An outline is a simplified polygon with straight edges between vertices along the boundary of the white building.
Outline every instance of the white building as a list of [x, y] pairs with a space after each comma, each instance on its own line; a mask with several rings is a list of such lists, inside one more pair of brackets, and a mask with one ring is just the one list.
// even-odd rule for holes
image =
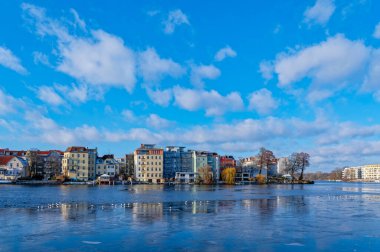
[[119, 166], [120, 168], [119, 162], [115, 159], [113, 155], [104, 155], [103, 157], [97, 158], [96, 163], [96, 177], [98, 177], [105, 174], [111, 177], [112, 178], [116, 177], [119, 173], [120, 171]]
[[23, 159], [19, 157], [13, 156], [0, 156], [0, 179], [3, 180], [13, 180], [25, 175], [26, 168], [27, 166], [27, 162]]
[[197, 175], [197, 173], [191, 172], [176, 172], [175, 179], [176, 182], [182, 184], [190, 184], [194, 183]]
[[349, 167], [345, 168], [342, 172], [342, 178], [348, 180], [354, 180], [361, 179], [362, 177], [361, 170], [362, 172], [362, 166], [359, 166], [355, 167]]

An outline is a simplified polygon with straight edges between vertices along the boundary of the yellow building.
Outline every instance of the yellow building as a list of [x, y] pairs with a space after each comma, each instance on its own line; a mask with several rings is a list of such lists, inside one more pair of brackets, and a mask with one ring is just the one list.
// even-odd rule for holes
[[64, 156], [62, 160], [62, 172], [64, 176], [68, 178], [73, 180], [77, 180], [86, 181], [95, 179], [96, 175], [95, 172], [97, 152], [97, 149], [90, 149], [83, 147], [79, 147], [73, 146], [66, 149]]
[[156, 145], [148, 144], [141, 144], [141, 147], [135, 150], [134, 155], [135, 171], [134, 176], [136, 181], [155, 183], [160, 183], [164, 182], [163, 175], [163, 149], [154, 147]]
[[372, 164], [370, 165], [366, 165], [361, 167], [361, 175], [363, 180], [372, 181], [376, 180], [380, 180], [380, 164]]

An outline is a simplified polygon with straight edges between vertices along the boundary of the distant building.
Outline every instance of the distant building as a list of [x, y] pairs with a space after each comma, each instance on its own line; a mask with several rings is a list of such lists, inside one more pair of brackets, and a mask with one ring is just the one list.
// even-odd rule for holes
[[164, 153], [164, 164], [163, 177], [167, 180], [174, 180], [177, 172], [192, 172], [193, 167], [192, 162], [192, 155], [191, 151], [185, 151], [185, 147], [169, 146], [165, 148]]
[[120, 179], [123, 180], [127, 178], [129, 176], [126, 176], [126, 158], [124, 157], [120, 158], [115, 158], [115, 159], [119, 165], [119, 172], [118, 174]]
[[134, 153], [130, 154], [128, 154], [124, 157], [126, 157], [126, 174], [127, 178], [132, 177], [130, 178], [134, 177], [135, 166], [134, 159]]
[[31, 177], [35, 178], [38, 177], [42, 179], [50, 179], [60, 175], [62, 170], [61, 166], [62, 164], [63, 152], [58, 150], [38, 151], [40, 150], [30, 150], [26, 152], [25, 157], [28, 163], [26, 174], [27, 177]]
[[141, 144], [140, 148], [136, 149], [134, 153], [134, 161], [135, 169], [134, 176], [137, 181], [155, 183], [160, 183], [164, 182], [163, 175], [163, 149], [157, 148], [152, 144]]
[[217, 153], [205, 151], [193, 151], [195, 150], [191, 151], [192, 155], [192, 164], [193, 168], [192, 172], [197, 173], [198, 173], [199, 169], [201, 168], [210, 167], [211, 170], [213, 174], [213, 178], [217, 180], [221, 179], [220, 178], [220, 157]]
[[0, 179], [3, 180], [14, 180], [20, 177], [25, 176], [25, 170], [27, 166], [27, 162], [23, 159], [19, 157], [7, 155], [8, 156], [0, 156]]
[[343, 169], [342, 174], [342, 178], [346, 180], [356, 180], [371, 181], [380, 180], [380, 164], [372, 164], [368, 165], [365, 165], [353, 167], [347, 167]]
[[0, 156], [12, 156], [23, 157], [25, 156], [27, 151], [21, 150], [10, 150], [7, 148], [3, 149], [0, 149]]
[[230, 156], [226, 155], [224, 156], [220, 156], [220, 167], [222, 171], [225, 168], [229, 168], [234, 167], [232, 168], [236, 167], [237, 162], [236, 161], [233, 156]]
[[96, 177], [96, 165], [97, 149], [91, 149], [84, 147], [73, 146], [66, 149], [64, 156], [62, 160], [62, 172], [64, 176], [70, 179], [75, 180], [79, 180], [83, 181], [94, 180]]
[[277, 174], [279, 175], [283, 175], [287, 174], [286, 167], [288, 160], [288, 158], [286, 157], [280, 157], [282, 158], [278, 158], [277, 163]]
[[206, 167], [208, 164], [207, 159], [207, 155], [205, 152], [197, 151], [192, 151], [192, 163], [193, 167], [192, 172], [198, 173], [199, 168]]
[[358, 167], [347, 167], [343, 169], [342, 174], [342, 178], [346, 180], [357, 180], [362, 178], [362, 167], [360, 166], [356, 166]]
[[372, 164], [370, 165], [365, 165], [361, 167], [361, 177], [363, 180], [372, 181], [376, 180], [380, 180], [380, 164]]
[[119, 169], [120, 165], [114, 157], [114, 155], [105, 155], [102, 157], [98, 157], [96, 160], [96, 177], [98, 177], [105, 174], [112, 178], [113, 178], [117, 177], [119, 173]]
[[175, 182], [182, 184], [193, 184], [195, 181], [197, 174], [193, 172], [176, 172], [175, 177]]

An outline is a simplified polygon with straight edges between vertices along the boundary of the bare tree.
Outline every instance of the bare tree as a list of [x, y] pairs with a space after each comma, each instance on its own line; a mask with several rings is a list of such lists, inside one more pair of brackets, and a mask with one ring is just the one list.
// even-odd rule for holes
[[258, 160], [257, 165], [258, 163], [259, 171], [260, 176], [263, 168], [265, 168], [267, 177], [268, 177], [269, 166], [275, 162], [276, 160], [276, 158], [272, 151], [268, 150], [263, 147], [261, 147], [259, 152], [257, 156]]
[[299, 169], [301, 172], [299, 178], [299, 180], [303, 180], [304, 171], [310, 164], [310, 155], [308, 153], [300, 152], [302, 153], [297, 153], [297, 161]]
[[291, 175], [292, 179], [292, 183], [295, 179], [295, 174], [298, 170], [299, 166], [298, 167], [297, 157], [298, 153], [292, 153], [288, 158], [286, 161], [285, 166], [286, 167], [285, 169], [287, 173]]

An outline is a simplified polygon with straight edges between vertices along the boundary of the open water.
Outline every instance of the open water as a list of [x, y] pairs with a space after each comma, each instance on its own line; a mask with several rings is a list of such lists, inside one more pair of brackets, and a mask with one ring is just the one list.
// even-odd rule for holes
[[32, 186], [0, 185], [0, 251], [195, 251], [380, 251], [380, 184], [342, 183], [319, 182], [313, 185], [260, 185], [224, 186], [164, 186], [156, 185], [112, 186]]

